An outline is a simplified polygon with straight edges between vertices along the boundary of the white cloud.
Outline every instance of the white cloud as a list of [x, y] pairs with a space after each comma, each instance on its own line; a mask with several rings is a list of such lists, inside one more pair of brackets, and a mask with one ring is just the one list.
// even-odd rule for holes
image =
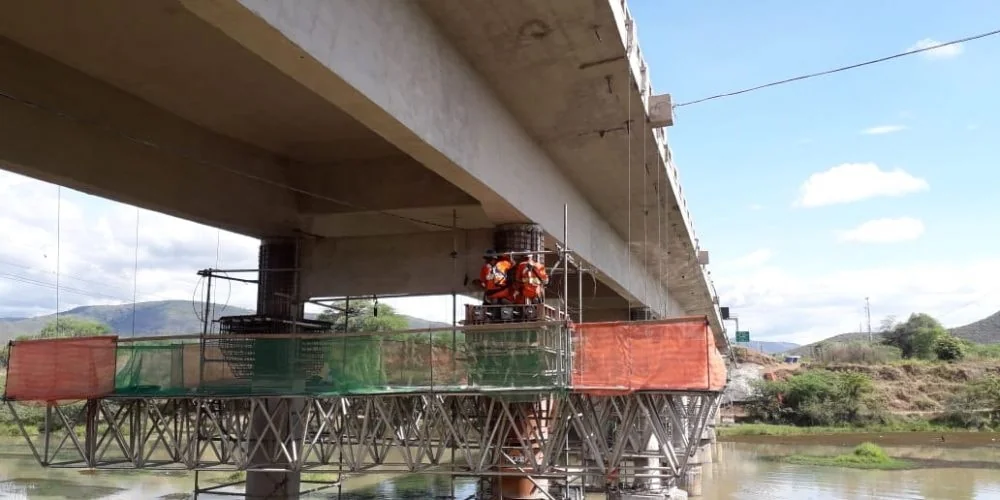
[[826, 171], [812, 174], [801, 186], [799, 196], [795, 203], [796, 206], [807, 207], [815, 207], [854, 202], [871, 198], [888, 196], [895, 197], [928, 190], [929, 186], [926, 180], [914, 176], [900, 169], [889, 171], [881, 170], [876, 163], [847, 163], [836, 166]]
[[764, 209], [763, 208], [763, 206], [759, 204], [756, 203], [749, 205], [748, 209], [756, 211]]
[[880, 135], [892, 133], [902, 131], [906, 129], [907, 127], [903, 125], [885, 125], [881, 126], [877, 126], [868, 128], [861, 131], [862, 134], [871, 135]]
[[840, 232], [839, 239], [845, 242], [872, 243], [891, 243], [917, 240], [925, 231], [924, 225], [921, 220], [909, 217], [900, 218], [884, 218], [867, 221], [852, 229]]
[[[947, 59], [956, 57], [962, 53], [964, 49], [962, 44], [954, 44], [930, 50], [921, 53], [922, 56], [928, 59]], [[924, 49], [938, 45], [943, 43], [930, 38], [926, 38], [918, 41], [906, 50], [909, 51]]]
[[[59, 279], [59, 309], [63, 310], [82, 305], [131, 302], [134, 293], [139, 301], [176, 299], [191, 300], [199, 281], [197, 269], [212, 267], [255, 267], [257, 240], [255, 240], [146, 210], [139, 211], [138, 273], [134, 273], [136, 258], [136, 209], [66, 189], [59, 190], [56, 186], [0, 170], [0, 232], [6, 236], [0, 252], [0, 317], [25, 316], [52, 313], [56, 307], [56, 280]], [[255, 303], [256, 288], [233, 283], [216, 287], [216, 300], [246, 307]]]
[[773, 265], [737, 272], [718, 274], [716, 279], [722, 305], [728, 305], [741, 319], [741, 329], [750, 329], [754, 340], [779, 340], [805, 344], [841, 333], [858, 331], [858, 326], [864, 319], [864, 297], [871, 297], [872, 322], [876, 327], [881, 319], [890, 315], [903, 319], [913, 312], [925, 312], [937, 318], [948, 327], [960, 326], [983, 318], [1000, 310], [1000, 288], [995, 281], [995, 276], [1000, 275], [1000, 258], [948, 263], [923, 262], [894, 266], [872, 266], [864, 269], [842, 270], [828, 268], [814, 272], [781, 269]]
[[[59, 222], [59, 309], [63, 311], [82, 305], [131, 303], [134, 282], [138, 301], [159, 300], [203, 300], [203, 290], [195, 271], [205, 268], [251, 269], [257, 267], [258, 240], [146, 210], [139, 210], [138, 274], [134, 273], [136, 253], [136, 208], [62, 188]], [[57, 186], [0, 170], [0, 234], [4, 234], [4, 243], [0, 247], [0, 317], [26, 317], [52, 313], [56, 309]], [[436, 321], [451, 323], [451, 300], [449, 296], [386, 299], [403, 313]], [[256, 286], [216, 280], [213, 295], [216, 302], [251, 309], [256, 306]], [[471, 299], [459, 297], [459, 310]], [[318, 312], [319, 308], [307, 306], [309, 312]]]

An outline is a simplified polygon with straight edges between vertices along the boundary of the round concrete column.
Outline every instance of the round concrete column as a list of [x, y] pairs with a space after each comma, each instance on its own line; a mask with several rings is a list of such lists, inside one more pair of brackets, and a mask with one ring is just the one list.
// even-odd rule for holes
[[[544, 234], [540, 226], [533, 224], [505, 224], [496, 227], [494, 234], [494, 249], [501, 254], [508, 252], [544, 252]], [[540, 491], [533, 482], [526, 478], [502, 476], [496, 479], [498, 498], [503, 500], [547, 498], [545, 492]], [[517, 419], [516, 423], [522, 430], [522, 436], [537, 434], [548, 435], [548, 430], [544, 428], [532, 429], [537, 426], [545, 426], [532, 419], [522, 420], [523, 415], [539, 411], [547, 412], [552, 402], [543, 402], [539, 407], [537, 403], [520, 403], [522, 407], [515, 415]], [[534, 259], [545, 263], [544, 255], [535, 254]], [[526, 351], [523, 356], [530, 358], [538, 353]], [[547, 481], [537, 481], [541, 487], [547, 487]], [[542, 459], [540, 451], [536, 453], [536, 460]], [[512, 353], [512, 358], [523, 355]], [[514, 257], [515, 264], [520, 255]], [[505, 467], [501, 463], [501, 470]], [[508, 437], [513, 439], [513, 435]]]
[[697, 452], [695, 456], [695, 463], [700, 464], [710, 464], [714, 462], [714, 457], [712, 444], [704, 440], [699, 447]]
[[702, 445], [707, 447], [709, 449], [711, 460], [705, 463], [717, 463], [719, 459], [717, 436], [716, 430], [714, 426], [708, 426], [705, 430], [702, 441]]
[[[291, 270], [298, 267], [298, 246], [294, 240], [275, 240], [262, 242], [259, 253], [259, 269], [288, 269], [288, 271], [261, 271], [258, 278], [258, 315], [287, 320], [302, 319], [302, 304], [293, 304], [289, 297], [295, 297], [298, 284], [297, 271]], [[270, 472], [248, 471], [245, 492], [247, 499], [293, 499], [299, 497], [300, 485], [300, 474], [296, 472]], [[282, 403], [281, 398], [267, 398], [265, 403], [275, 427], [279, 432], [292, 433], [294, 428], [302, 429], [296, 423], [300, 418], [305, 405], [303, 398], [295, 398]], [[279, 467], [286, 464], [272, 464], [269, 458], [279, 444], [272, 433], [267, 432], [268, 420], [263, 414], [255, 413], [251, 425], [251, 442], [262, 440], [262, 445], [250, 459], [251, 466], [272, 466]]]
[[680, 487], [686, 491], [689, 497], [700, 496], [703, 494], [702, 483], [702, 465], [691, 465], [681, 478]]

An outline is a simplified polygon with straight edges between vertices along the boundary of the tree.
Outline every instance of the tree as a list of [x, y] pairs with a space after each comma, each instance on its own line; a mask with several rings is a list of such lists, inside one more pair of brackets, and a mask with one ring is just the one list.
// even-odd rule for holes
[[965, 355], [964, 346], [960, 340], [952, 335], [947, 333], [937, 338], [933, 348], [934, 352], [938, 359], [948, 361], [954, 361], [963, 359]]
[[35, 338], [83, 337], [90, 336], [105, 335], [113, 332], [106, 324], [96, 321], [71, 317], [65, 317], [57, 320], [53, 320], [46, 324]]
[[895, 328], [897, 324], [895, 316], [891, 315], [887, 316], [881, 320], [879, 325], [878, 332], [884, 334], [891, 331]]
[[934, 347], [938, 339], [948, 333], [937, 320], [925, 313], [913, 313], [905, 323], [896, 324], [890, 331], [883, 333], [884, 343], [898, 347], [901, 351], [904, 358], [911, 358], [930, 359], [934, 357]]
[[334, 309], [328, 310], [320, 314], [317, 319], [323, 321], [332, 322], [334, 331], [341, 332], [385, 332], [403, 330], [407, 329], [408, 323], [406, 318], [398, 314], [393, 307], [384, 303], [377, 303], [372, 300], [350, 300], [346, 324], [346, 329], [344, 315], [345, 301], [338, 301], [333, 304]]
[[[404, 355], [413, 360], [414, 339], [403, 334], [391, 334], [386, 335], [356, 336], [346, 336], [328, 351], [328, 379], [339, 387], [340, 391], [386, 385], [385, 363], [394, 355]], [[332, 322], [334, 331], [346, 333], [365, 332], [396, 332], [407, 329], [408, 320], [397, 313], [391, 306], [371, 300], [352, 300], [348, 303], [340, 301], [333, 304], [333, 308], [320, 314], [318, 320]], [[349, 310], [344, 311], [349, 304]]]

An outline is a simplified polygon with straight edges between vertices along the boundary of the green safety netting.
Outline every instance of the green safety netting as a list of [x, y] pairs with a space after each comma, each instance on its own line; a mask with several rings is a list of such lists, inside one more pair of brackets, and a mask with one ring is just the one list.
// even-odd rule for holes
[[458, 332], [453, 336], [452, 330], [411, 333], [393, 333], [325, 335], [314, 338], [248, 338], [237, 335], [219, 335], [200, 342], [137, 341], [118, 345], [115, 390], [117, 395], [166, 396], [199, 394], [206, 395], [337, 395], [401, 393], [430, 391], [506, 391], [522, 389], [554, 389], [567, 385], [569, 372], [565, 346], [569, 339], [560, 324], [529, 328]]

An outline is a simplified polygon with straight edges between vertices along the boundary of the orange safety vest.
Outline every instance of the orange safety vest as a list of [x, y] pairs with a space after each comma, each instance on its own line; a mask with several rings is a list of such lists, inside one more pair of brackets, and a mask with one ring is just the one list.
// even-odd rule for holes
[[504, 292], [509, 292], [510, 288], [508, 282], [507, 275], [509, 270], [513, 267], [513, 263], [507, 258], [500, 258], [495, 264], [485, 263], [480, 272], [480, 280], [488, 296], [495, 297], [506, 295]]
[[534, 260], [528, 260], [519, 263], [515, 273], [518, 286], [522, 298], [529, 299], [537, 298], [542, 296], [544, 291], [544, 287], [548, 282], [548, 277], [544, 265]]

